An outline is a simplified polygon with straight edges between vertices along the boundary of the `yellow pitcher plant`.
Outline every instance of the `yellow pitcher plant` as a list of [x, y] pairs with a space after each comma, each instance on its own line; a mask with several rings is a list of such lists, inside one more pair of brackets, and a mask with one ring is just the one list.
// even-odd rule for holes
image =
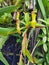
[[19, 21], [20, 14], [21, 13], [17, 12], [16, 17], [16, 29], [19, 34], [21, 33], [20, 30], [20, 19]]
[[31, 25], [34, 29], [36, 26], [36, 12], [38, 11], [32, 11], [31, 15], [32, 17]]

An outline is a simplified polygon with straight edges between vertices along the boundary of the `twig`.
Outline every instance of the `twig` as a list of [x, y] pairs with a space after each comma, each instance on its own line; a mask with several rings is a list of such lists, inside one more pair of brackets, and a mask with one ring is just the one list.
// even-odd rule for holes
[[[31, 56], [32, 56], [37, 46], [39, 41], [38, 41], [36, 45], [34, 47], [32, 51]], [[29, 60], [27, 64], [28, 65], [29, 65]]]

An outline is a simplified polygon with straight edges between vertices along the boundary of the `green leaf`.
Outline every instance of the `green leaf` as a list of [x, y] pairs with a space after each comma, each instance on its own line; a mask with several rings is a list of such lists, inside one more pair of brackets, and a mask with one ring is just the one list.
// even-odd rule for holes
[[11, 5], [6, 7], [0, 8], [0, 16], [4, 14], [5, 13], [10, 13], [15, 11], [18, 7], [14, 5]]
[[8, 38], [8, 36], [0, 36], [0, 49], [2, 49], [4, 44], [5, 44], [5, 42]]
[[45, 20], [46, 20], [46, 13], [44, 7], [42, 0], [38, 0], [38, 3], [40, 7], [42, 14]]
[[29, 61], [33, 63], [33, 59], [30, 53], [27, 49], [25, 49], [25, 53]]
[[43, 42], [45, 43], [47, 39], [47, 37], [45, 35], [43, 38]]
[[48, 50], [47, 45], [45, 44], [43, 44], [43, 48], [46, 53]]
[[29, 62], [34, 63], [33, 60], [33, 59], [29, 51], [25, 48], [23, 52], [23, 55], [26, 56], [27, 56], [27, 57], [29, 61]]
[[40, 52], [36, 51], [35, 54], [36, 55], [40, 56], [38, 57], [43, 57], [43, 54]]
[[41, 22], [45, 23], [46, 25], [46, 20], [40, 19], [39, 17], [38, 21]]
[[28, 8], [29, 8], [30, 4], [28, 0], [25, 2], [25, 3]]
[[4, 57], [1, 51], [0, 53], [0, 61], [2, 61], [5, 65], [9, 65], [9, 64], [5, 58]]
[[37, 23], [36, 22], [36, 27], [43, 28], [41, 27], [45, 27], [45, 25]]
[[44, 64], [45, 65], [47, 65], [45, 61]]
[[44, 44], [43, 41], [39, 40], [37, 43], [37, 47], [38, 47]]
[[3, 13], [5, 14], [0, 17], [0, 22], [1, 24], [6, 23], [10, 24], [13, 19], [11, 14], [9, 13]]
[[49, 53], [47, 53], [46, 56], [47, 63], [49, 63]]
[[47, 18], [46, 21], [46, 25], [49, 26], [49, 18]]
[[46, 26], [48, 26], [49, 28], [49, 18], [46, 18], [46, 20], [41, 19], [37, 19], [40, 21], [46, 24]]
[[38, 64], [42, 64], [44, 60], [45, 59], [42, 58], [38, 59]]
[[19, 22], [24, 25], [25, 25], [25, 22], [22, 20]]
[[17, 39], [16, 42], [18, 43], [22, 40], [19, 39]]
[[37, 65], [41, 65], [43, 64], [39, 64]]
[[23, 61], [21, 60], [19, 64], [22, 65], [24, 65]]
[[15, 28], [4, 28], [0, 27], [0, 36], [5, 36], [11, 34], [12, 32], [13, 30], [14, 32]]
[[43, 33], [46, 35], [46, 28], [42, 28]]
[[45, 8], [47, 16], [49, 16], [49, 0], [42, 0], [43, 2], [43, 4]]
[[29, 22], [30, 18], [29, 15], [29, 13], [25, 13], [25, 22]]
[[5, 0], [0, 0], [0, 4], [1, 3]]

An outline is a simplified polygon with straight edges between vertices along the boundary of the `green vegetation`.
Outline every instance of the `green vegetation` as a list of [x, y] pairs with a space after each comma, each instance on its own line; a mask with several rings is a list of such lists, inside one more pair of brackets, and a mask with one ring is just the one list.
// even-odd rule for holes
[[[4, 62], [3, 63], [3, 64], [8, 65], [10, 65], [4, 56], [4, 52], [2, 50], [3, 46], [6, 45], [5, 43], [7, 39], [8, 39], [10, 35], [15, 36], [16, 36], [17, 39], [16, 40], [15, 47], [17, 43], [18, 44], [20, 45], [19, 43], [21, 43], [21, 48], [20, 53], [19, 62], [17, 62], [17, 65], [31, 65], [32, 62], [32, 65], [49, 65], [49, 1], [47, 0], [0, 0], [0, 61]], [[28, 59], [25, 61], [23, 60]]]

